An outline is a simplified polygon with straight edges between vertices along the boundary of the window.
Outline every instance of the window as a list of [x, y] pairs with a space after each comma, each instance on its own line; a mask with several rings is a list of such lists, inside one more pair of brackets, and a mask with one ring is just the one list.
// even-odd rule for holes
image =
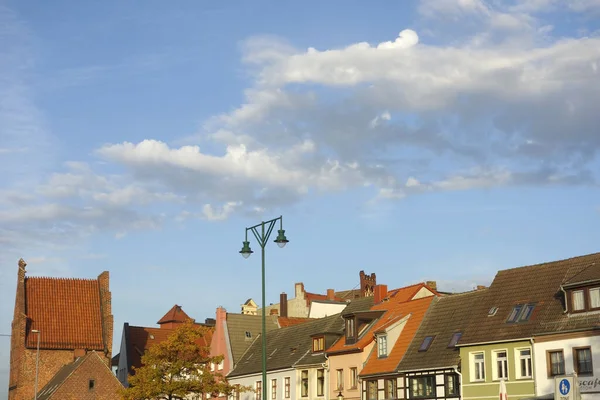
[[532, 366], [531, 353], [531, 349], [518, 349], [518, 356], [519, 360], [518, 361], [519, 365], [518, 370], [519, 374], [518, 379], [531, 378], [532, 376]]
[[522, 308], [522, 305], [516, 305], [511, 312], [507, 320], [507, 322], [517, 322], [517, 319]]
[[285, 398], [290, 398], [290, 377], [285, 377], [284, 382], [284, 394]]
[[520, 304], [514, 306], [506, 322], [509, 323], [513, 323], [524, 322], [528, 321], [531, 317], [535, 308], [535, 304]]
[[590, 309], [595, 309], [600, 308], [600, 287], [595, 287], [597, 288], [593, 288], [589, 289], [589, 295]]
[[324, 349], [324, 337], [316, 337], [318, 338], [313, 338], [313, 352], [322, 352]]
[[472, 380], [477, 381], [485, 381], [485, 367], [484, 352], [478, 353], [473, 353], [473, 371]]
[[355, 320], [353, 318], [350, 318], [346, 319], [346, 343], [349, 344], [353, 344], [356, 340]]
[[410, 378], [410, 385], [409, 389], [411, 398], [432, 398], [436, 397], [435, 382], [435, 376], [422, 376], [420, 377], [414, 377]]
[[337, 369], [337, 390], [343, 390], [344, 387], [343, 382], [343, 369]]
[[357, 369], [356, 367], [351, 367], [350, 370], [350, 388], [352, 389], [356, 389], [357, 387], [357, 382], [358, 378]]
[[252, 337], [252, 336], [251, 332], [247, 331], [245, 332], [245, 336], [247, 339], [251, 339]]
[[508, 365], [507, 352], [503, 350], [504, 351], [498, 351], [494, 352], [496, 362], [494, 374], [494, 379], [498, 380], [503, 379], [508, 379]]
[[454, 333], [449, 344], [448, 343], [448, 348], [455, 348], [462, 335], [462, 333], [461, 332], [457, 332], [455, 333]]
[[301, 397], [308, 397], [309, 382], [308, 377], [308, 370], [302, 370], [301, 373]]
[[377, 380], [369, 380], [371, 381], [367, 381], [367, 400], [377, 400], [378, 396], [378, 385]]
[[431, 344], [435, 336], [429, 336], [425, 337], [418, 351], [427, 351]]
[[325, 378], [324, 373], [324, 369], [318, 369], [317, 372], [317, 396], [323, 396], [324, 394], [324, 380]]
[[277, 398], [277, 379], [272, 379], [271, 382], [271, 396], [272, 400], [276, 400]]
[[585, 308], [585, 304], [584, 291], [582, 290], [577, 290], [572, 292], [572, 305], [573, 311], [583, 311]]
[[386, 335], [382, 335], [377, 338], [378, 348], [378, 357], [380, 358], [387, 357], [387, 337]]
[[262, 382], [260, 381], [256, 381], [256, 398], [257, 400], [261, 400], [262, 394]]
[[223, 370], [224, 366], [224, 360], [221, 360], [218, 364], [218, 370]]
[[565, 367], [563, 351], [561, 350], [555, 350], [549, 351], [547, 353], [548, 375], [551, 376], [561, 375], [565, 374]]
[[455, 396], [459, 396], [460, 394], [459, 388], [460, 386], [459, 382], [459, 378], [457, 374], [446, 374], [445, 377], [445, 392], [447, 397]]
[[498, 311], [498, 307], [494, 307], [496, 306], [492, 307], [488, 310], [488, 316], [492, 316], [496, 315], [497, 311]]
[[575, 372], [579, 375], [593, 375], [592, 358], [591, 349], [589, 346], [584, 348], [573, 348], [574, 368]]
[[398, 396], [396, 394], [397, 392], [396, 379], [386, 379], [384, 384], [385, 386], [385, 399], [394, 399]]
[[523, 309], [523, 311], [522, 311], [518, 321], [520, 322], [527, 321], [529, 320], [532, 314], [534, 309], [534, 305], [532, 304], [526, 304]]
[[95, 380], [91, 379], [89, 379], [88, 384], [88, 390], [92, 391], [93, 389], [94, 391], [95, 385]]

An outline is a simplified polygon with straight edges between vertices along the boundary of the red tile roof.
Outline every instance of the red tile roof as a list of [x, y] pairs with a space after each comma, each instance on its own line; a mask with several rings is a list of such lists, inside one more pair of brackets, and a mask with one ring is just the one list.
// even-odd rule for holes
[[342, 299], [336, 296], [335, 295], [333, 299], [329, 299], [327, 295], [318, 294], [307, 292], [305, 292], [305, 297], [307, 305], [310, 305], [311, 302], [317, 300], [321, 300], [325, 301], [329, 300], [338, 301], [343, 301]]
[[[141, 327], [135, 326], [129, 326], [128, 333], [127, 360], [129, 364], [129, 368], [134, 367], [138, 368], [142, 366], [141, 357], [150, 347], [166, 340], [174, 331], [174, 329]], [[209, 347], [212, 339], [214, 328], [200, 328], [204, 330], [205, 334], [195, 342], [202, 347]]]
[[30, 332], [34, 330], [40, 330], [40, 348], [49, 349], [73, 349], [104, 350], [102, 318], [100, 302], [100, 290], [98, 280], [36, 277], [26, 277], [25, 284], [26, 314], [30, 321], [27, 328], [26, 337], [26, 346], [34, 349], [37, 345], [37, 334]]
[[[388, 292], [388, 300], [375, 305], [371, 309], [371, 311], [382, 311], [387, 312], [373, 324], [368, 332], [363, 333], [362, 335], [354, 344], [346, 345], [344, 336], [328, 349], [326, 353], [337, 353], [353, 351], [362, 351], [367, 345], [373, 341], [373, 333], [378, 331], [385, 325], [389, 323], [389, 317], [391, 313], [395, 317], [402, 312], [402, 305], [408, 301], [423, 288], [426, 288], [432, 292], [437, 293], [423, 283], [417, 284], [389, 291]], [[427, 308], [433, 296], [428, 297]], [[419, 300], [412, 300], [413, 303]]]
[[[435, 296], [427, 297], [396, 304], [393, 308], [387, 311], [392, 319], [385, 325], [389, 326], [398, 321], [404, 317], [409, 316], [407, 322], [387, 357], [383, 358], [379, 358], [376, 350], [370, 354], [364, 367], [360, 374], [361, 376], [385, 373], [394, 371], [402, 359], [408, 348], [420, 325], [426, 312]], [[387, 320], [385, 314], [380, 320]]]
[[279, 327], [282, 328], [291, 326], [310, 321], [315, 320], [311, 318], [289, 317], [278, 317], [278, 319]]
[[193, 319], [187, 315], [182, 309], [180, 305], [174, 305], [157, 323], [158, 325], [171, 322], [185, 322]]

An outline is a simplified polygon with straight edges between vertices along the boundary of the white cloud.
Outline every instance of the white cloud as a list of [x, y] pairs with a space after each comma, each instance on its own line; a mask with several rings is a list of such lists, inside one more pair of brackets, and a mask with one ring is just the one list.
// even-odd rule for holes
[[204, 218], [210, 221], [218, 221], [227, 219], [235, 210], [237, 208], [243, 204], [240, 202], [228, 202], [223, 205], [220, 209], [215, 209], [212, 205], [208, 204], [204, 204], [202, 211]]

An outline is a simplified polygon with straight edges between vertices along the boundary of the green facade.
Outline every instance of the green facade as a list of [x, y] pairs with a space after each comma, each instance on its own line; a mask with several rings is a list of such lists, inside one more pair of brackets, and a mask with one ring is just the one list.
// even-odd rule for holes
[[[531, 397], [535, 395], [534, 375], [533, 353], [532, 344], [528, 341], [520, 341], [516, 342], [509, 342], [460, 347], [462, 382], [462, 400], [473, 400], [477, 399], [488, 400], [493, 398], [498, 399], [499, 393], [499, 379], [495, 379], [495, 371], [497, 371], [497, 361], [494, 355], [497, 351], [506, 351], [507, 356], [508, 374], [508, 379], [505, 381], [509, 400], [515, 400], [526, 397]], [[521, 362], [518, 349], [531, 349], [531, 377], [521, 377]], [[474, 354], [481, 352], [484, 354], [485, 380], [475, 380]]]

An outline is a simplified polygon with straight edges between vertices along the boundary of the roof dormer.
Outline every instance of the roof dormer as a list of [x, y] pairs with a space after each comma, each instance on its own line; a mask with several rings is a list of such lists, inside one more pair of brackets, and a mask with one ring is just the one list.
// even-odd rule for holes
[[564, 281], [561, 288], [565, 294], [565, 302], [566, 310], [569, 314], [573, 314], [596, 311], [600, 311], [600, 267], [592, 263]]

